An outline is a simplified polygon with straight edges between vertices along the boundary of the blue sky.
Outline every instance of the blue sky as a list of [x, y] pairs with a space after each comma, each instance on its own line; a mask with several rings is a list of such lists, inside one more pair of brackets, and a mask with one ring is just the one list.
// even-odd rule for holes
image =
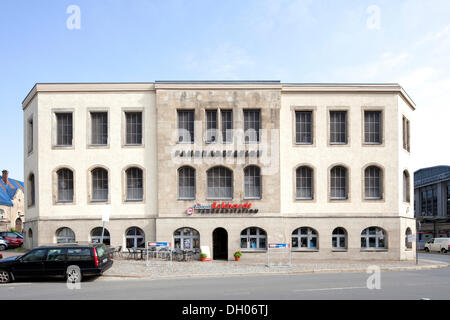
[[[285, 82], [399, 82], [418, 105], [412, 135], [412, 148], [416, 155], [415, 168], [440, 164], [450, 164], [448, 119], [450, 114], [450, 0], [393, 1], [315, 0], [290, 1], [246, 0], [207, 1], [203, 0], [178, 1], [136, 0], [28, 0], [1, 0], [0, 5], [0, 104], [2, 156], [1, 169], [8, 168], [12, 177], [23, 179], [23, 135], [21, 102], [36, 82], [124, 82], [164, 80], [255, 80], [276, 79]], [[65, 23], [70, 15], [66, 12], [69, 5], [77, 5], [81, 12], [80, 29], [70, 30]]]

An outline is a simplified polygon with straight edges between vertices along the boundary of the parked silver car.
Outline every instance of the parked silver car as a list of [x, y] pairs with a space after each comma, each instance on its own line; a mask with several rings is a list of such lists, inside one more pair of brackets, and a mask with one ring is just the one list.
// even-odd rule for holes
[[9, 246], [9, 241], [0, 236], [0, 251], [6, 250]]

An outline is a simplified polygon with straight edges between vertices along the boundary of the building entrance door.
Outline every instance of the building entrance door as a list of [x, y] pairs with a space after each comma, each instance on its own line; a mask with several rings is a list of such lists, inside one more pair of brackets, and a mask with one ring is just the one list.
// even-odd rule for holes
[[222, 228], [216, 228], [213, 232], [213, 259], [216, 260], [227, 260], [228, 258], [228, 235], [226, 230]]

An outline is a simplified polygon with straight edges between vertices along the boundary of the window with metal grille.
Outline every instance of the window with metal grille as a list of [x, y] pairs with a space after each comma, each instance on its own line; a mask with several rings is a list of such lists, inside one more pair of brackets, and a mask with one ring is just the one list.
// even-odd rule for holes
[[191, 167], [187, 166], [185, 166], [178, 169], [178, 197], [182, 200], [195, 199], [195, 169]]
[[347, 247], [347, 233], [345, 229], [340, 227], [336, 228], [335, 228], [332, 233], [332, 247], [335, 249], [346, 249]]
[[175, 231], [173, 235], [174, 241], [174, 248], [177, 249], [191, 250], [200, 248], [200, 235], [198, 231], [194, 229], [190, 228], [180, 228]]
[[309, 250], [307, 249], [317, 249], [318, 247], [318, 236], [317, 231], [311, 228], [307, 227], [302, 227], [293, 231], [292, 236], [292, 248]]
[[259, 143], [260, 141], [260, 131], [261, 127], [260, 114], [260, 110], [244, 110], [244, 125], [245, 143]]
[[307, 166], [303, 166], [296, 169], [296, 199], [301, 200], [308, 200], [313, 199], [313, 170]]
[[231, 143], [233, 140], [233, 115], [232, 110], [221, 110], [222, 130], [222, 139], [223, 143]]
[[126, 145], [141, 145], [142, 143], [142, 112], [127, 112], [125, 113], [126, 117]]
[[99, 202], [106, 202], [108, 199], [108, 171], [102, 168], [97, 168], [91, 171], [92, 178], [92, 201]]
[[347, 111], [330, 111], [330, 144], [347, 144]]
[[65, 227], [61, 228], [56, 231], [56, 239], [57, 243], [74, 243], [75, 241], [75, 234], [72, 229]]
[[261, 199], [261, 177], [260, 168], [256, 166], [249, 166], [244, 169], [244, 198], [247, 199]]
[[91, 145], [107, 145], [108, 141], [108, 127], [107, 112], [91, 112]]
[[217, 136], [218, 132], [217, 131], [218, 127], [217, 118], [217, 111], [215, 110], [207, 110], [206, 113], [206, 142], [209, 143], [213, 143], [217, 142]]
[[213, 167], [207, 171], [207, 199], [233, 199], [233, 175], [232, 171], [224, 167]]
[[370, 144], [382, 144], [382, 115], [381, 111], [364, 111], [364, 127], [365, 139], [365, 143]]
[[127, 190], [127, 201], [142, 201], [143, 199], [143, 171], [139, 168], [133, 167], [126, 170]]
[[347, 199], [347, 169], [341, 166], [336, 166], [331, 169], [331, 189], [330, 196], [331, 200], [343, 200]]
[[57, 126], [57, 145], [60, 146], [70, 146], [72, 145], [73, 137], [73, 132], [72, 113], [58, 113], [56, 114]]
[[178, 134], [179, 138], [178, 142], [181, 143], [194, 143], [194, 111], [192, 110], [178, 110]]
[[240, 249], [253, 250], [265, 250], [267, 246], [267, 235], [265, 231], [263, 229], [255, 227], [251, 227], [242, 231], [240, 237], [241, 243], [240, 247], [242, 248]]
[[381, 199], [382, 197], [382, 173], [381, 169], [375, 166], [371, 166], [365, 169], [365, 199], [374, 200]]
[[312, 111], [295, 111], [295, 138], [297, 144], [312, 144], [313, 139], [312, 126]]
[[64, 168], [57, 171], [58, 184], [58, 197], [57, 201], [60, 202], [73, 202], [73, 196], [74, 192], [73, 183], [73, 173], [70, 169]]
[[371, 227], [364, 229], [361, 234], [361, 248], [364, 249], [385, 249], [387, 243], [386, 238], [386, 234], [384, 230], [380, 228], [376, 227]]

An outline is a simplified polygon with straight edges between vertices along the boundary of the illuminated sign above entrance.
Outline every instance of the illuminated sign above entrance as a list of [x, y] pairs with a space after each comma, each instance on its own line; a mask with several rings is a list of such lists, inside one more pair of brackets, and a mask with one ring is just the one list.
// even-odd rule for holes
[[191, 215], [194, 213], [206, 214], [209, 213], [241, 213], [256, 214], [259, 210], [252, 207], [252, 203], [250, 202], [241, 203], [221, 202], [213, 202], [212, 204], [202, 205], [198, 203], [191, 207], [186, 210], [186, 214]]

